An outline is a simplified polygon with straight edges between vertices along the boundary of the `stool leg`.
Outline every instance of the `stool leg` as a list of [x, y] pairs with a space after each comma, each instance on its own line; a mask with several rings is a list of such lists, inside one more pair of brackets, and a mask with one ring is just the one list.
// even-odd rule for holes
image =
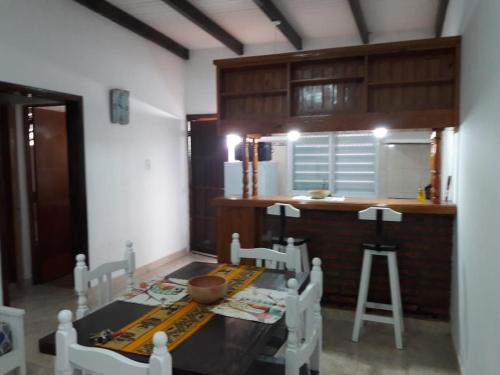
[[361, 328], [362, 318], [365, 312], [365, 308], [367, 300], [371, 270], [372, 260], [372, 253], [368, 250], [364, 250], [362, 270], [361, 275], [359, 289], [356, 312], [354, 325], [352, 337], [352, 341], [357, 342], [359, 341], [360, 330]]
[[397, 258], [397, 256], [395, 253], [394, 260], [396, 271], [396, 283], [398, 300], [398, 304], [400, 312], [401, 322], [401, 330], [404, 334], [405, 330], [404, 321], [404, 317], [402, 303], [401, 292], [400, 287], [399, 270]]
[[305, 244], [300, 245], [301, 257], [302, 267], [302, 271], [307, 274], [311, 273], [310, 272], [310, 264], [308, 252], [307, 244], [303, 243]]
[[390, 282], [391, 296], [391, 300], [393, 316], [394, 324], [395, 341], [397, 349], [403, 349], [402, 338], [402, 325], [401, 306], [399, 290], [398, 279], [398, 271], [397, 267], [396, 254], [393, 252], [388, 255], [388, 266]]

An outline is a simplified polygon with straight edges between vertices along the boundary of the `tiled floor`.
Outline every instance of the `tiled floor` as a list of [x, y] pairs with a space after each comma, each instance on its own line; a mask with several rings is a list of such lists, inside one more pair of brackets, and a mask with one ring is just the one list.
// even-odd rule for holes
[[[353, 313], [325, 308], [323, 312], [324, 324], [324, 339], [321, 374], [344, 375], [451, 375], [459, 374], [447, 324], [408, 320], [405, 336], [405, 349], [401, 351], [394, 348], [392, 331], [388, 326], [371, 324], [367, 326], [359, 343], [356, 344], [350, 341]], [[25, 324], [27, 343], [28, 375], [52, 375], [54, 357], [38, 353], [37, 339], [55, 330], [57, 312], [66, 308], [75, 310], [76, 301], [68, 280], [61, 280], [56, 283], [31, 287], [16, 292], [13, 304], [26, 310], [26, 319]], [[213, 261], [213, 259], [195, 255], [189, 255], [150, 272], [137, 275], [138, 281], [150, 279], [159, 275], [164, 275], [195, 260]]]

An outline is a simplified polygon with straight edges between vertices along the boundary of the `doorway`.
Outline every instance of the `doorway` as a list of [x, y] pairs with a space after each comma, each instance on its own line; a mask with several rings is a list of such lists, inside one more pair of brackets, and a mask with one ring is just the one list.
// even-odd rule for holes
[[216, 115], [189, 115], [188, 119], [188, 150], [190, 181], [190, 245], [191, 251], [209, 255], [216, 256], [216, 213], [212, 203], [213, 199], [224, 195], [224, 162], [228, 160], [225, 142], [225, 137], [218, 134]]
[[66, 110], [65, 105], [50, 106], [24, 107], [23, 115], [25, 124], [24, 133], [27, 137], [25, 142], [28, 202], [31, 246], [31, 263], [24, 259], [24, 263], [30, 263], [33, 283], [38, 284], [48, 282], [72, 273], [74, 262], [71, 240], [71, 209], [69, 179], [68, 141], [67, 137]]
[[[84, 151], [82, 98], [78, 96], [8, 83], [0, 82], [0, 232], [3, 291], [5, 303], [9, 302], [8, 289], [9, 284], [46, 283], [72, 272], [74, 256], [78, 253], [88, 254]], [[26, 213], [23, 217], [23, 194], [25, 194]]]

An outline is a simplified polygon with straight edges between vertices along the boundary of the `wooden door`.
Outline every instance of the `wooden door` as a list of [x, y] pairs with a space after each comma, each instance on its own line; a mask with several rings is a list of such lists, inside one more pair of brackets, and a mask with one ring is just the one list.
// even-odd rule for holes
[[30, 179], [31, 183], [32, 227], [32, 235], [33, 277], [35, 283], [44, 283], [68, 274], [72, 272], [73, 264], [73, 254], [71, 242], [71, 224], [69, 174], [68, 149], [66, 121], [66, 113], [64, 112], [35, 107], [32, 111], [32, 119], [28, 125], [28, 135], [31, 127], [34, 136], [33, 141], [28, 147]]
[[224, 163], [227, 159], [227, 154], [225, 142], [225, 137], [218, 135], [216, 121], [200, 121], [190, 121], [190, 170], [191, 174], [190, 185], [190, 242], [191, 250], [216, 255], [215, 241], [216, 237], [216, 213], [212, 203], [213, 199], [224, 194]]
[[14, 225], [12, 190], [11, 178], [12, 174], [10, 157], [11, 153], [11, 141], [12, 135], [10, 131], [10, 123], [12, 119], [12, 113], [8, 105], [1, 104], [0, 107], [0, 245], [1, 269], [2, 280], [1, 285], [3, 290], [4, 304], [9, 305], [8, 287], [10, 283], [15, 283], [17, 280], [16, 255], [15, 250]]

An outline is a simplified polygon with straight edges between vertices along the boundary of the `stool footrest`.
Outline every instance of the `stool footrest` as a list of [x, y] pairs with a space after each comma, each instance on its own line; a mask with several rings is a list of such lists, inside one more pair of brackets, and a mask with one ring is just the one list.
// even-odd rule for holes
[[362, 319], [362, 320], [366, 321], [370, 321], [387, 324], [394, 324], [394, 319], [393, 317], [383, 316], [371, 314], [363, 314]]
[[392, 311], [393, 308], [391, 304], [384, 304], [371, 302], [367, 302], [365, 305], [366, 308], [376, 309], [383, 310]]

